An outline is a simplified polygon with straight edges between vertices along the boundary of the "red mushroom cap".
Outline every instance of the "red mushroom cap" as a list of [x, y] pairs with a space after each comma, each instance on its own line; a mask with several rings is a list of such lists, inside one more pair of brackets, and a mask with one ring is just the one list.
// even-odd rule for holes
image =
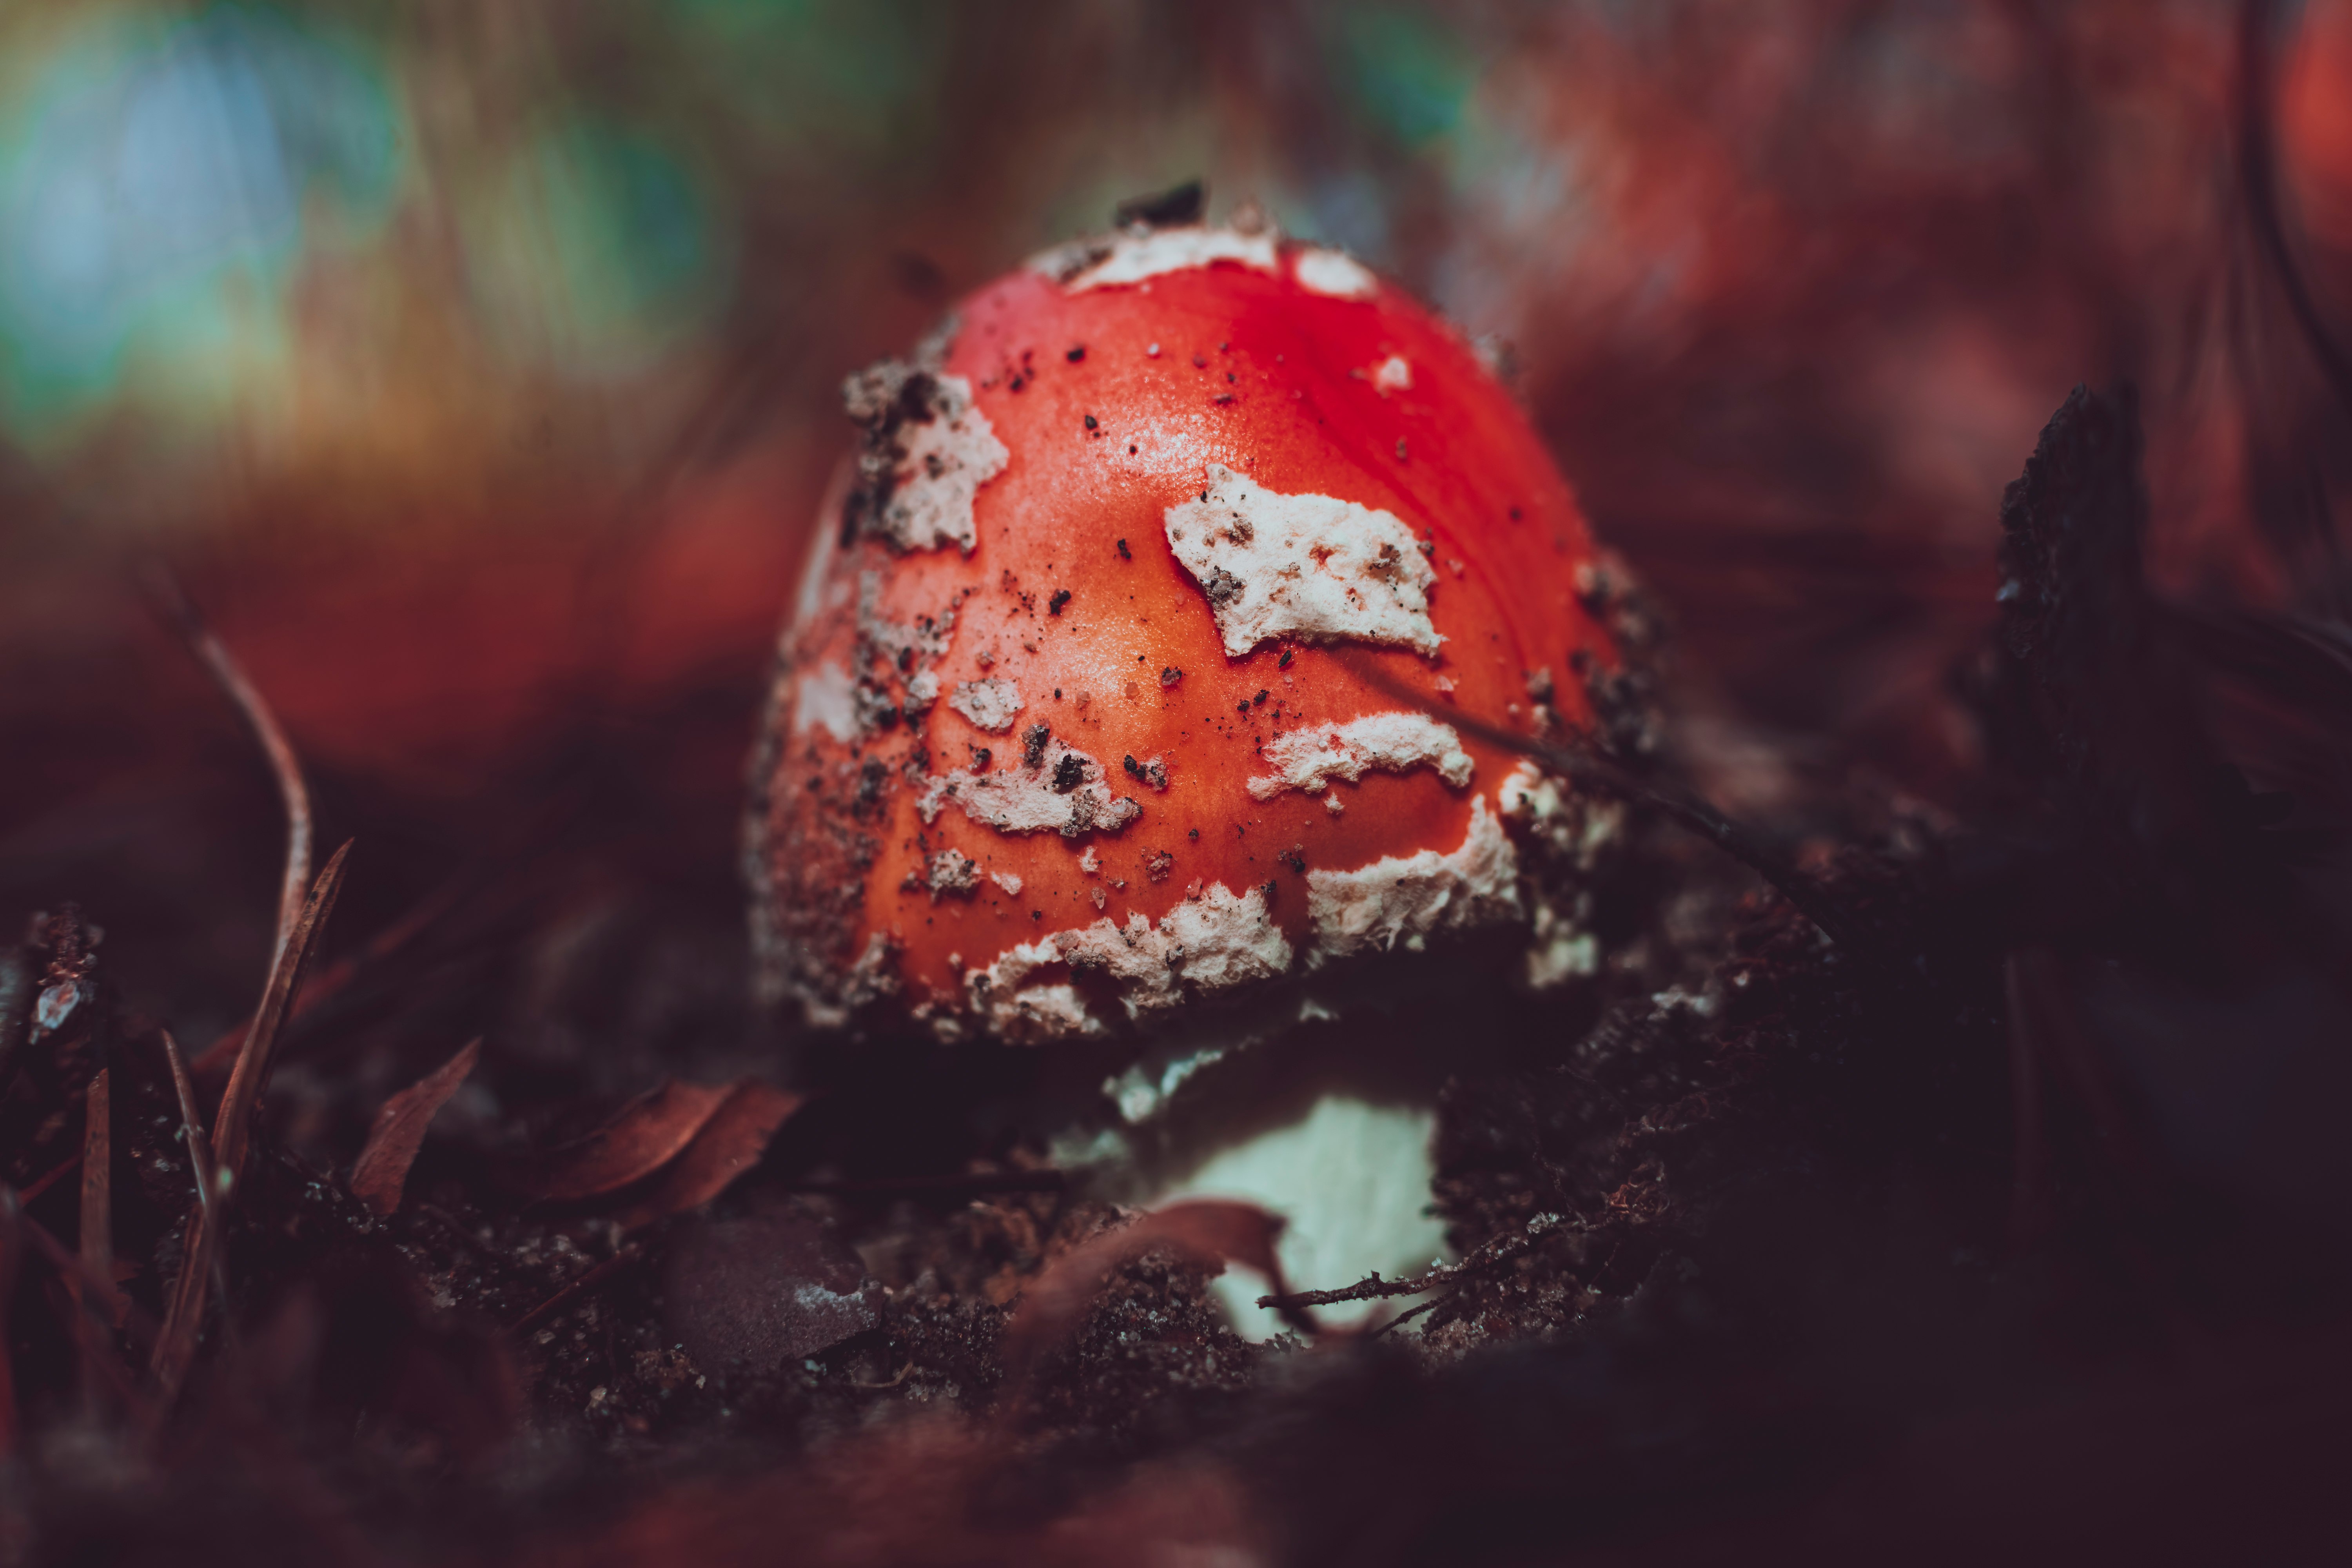
[[[1519, 757], [1445, 723], [1453, 710], [1530, 735], [1589, 723], [1588, 684], [1619, 659], [1597, 612], [1599, 558], [1572, 495], [1509, 395], [1456, 332], [1346, 257], [1243, 228], [1141, 228], [1052, 253], [973, 295], [911, 362], [877, 365], [845, 388], [867, 443], [828, 506], [780, 668], [748, 835], [757, 929], [768, 980], [824, 1024], [893, 1009], [948, 1037], [1096, 1038], [1150, 1026], [1188, 1004], [1277, 993], [1310, 975], [1328, 1005], [1353, 962], [1429, 948], [1521, 953], [1538, 983], [1593, 968], [1574, 887], [1614, 816], [1547, 782]], [[1413, 707], [1374, 682], [1375, 671], [1428, 705]]]

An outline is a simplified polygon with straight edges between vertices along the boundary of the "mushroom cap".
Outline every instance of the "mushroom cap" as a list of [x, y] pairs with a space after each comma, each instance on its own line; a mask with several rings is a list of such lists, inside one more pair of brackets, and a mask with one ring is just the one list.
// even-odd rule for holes
[[1538, 984], [1593, 968], [1574, 889], [1615, 819], [1511, 753], [1444, 722], [1454, 711], [1533, 737], [1590, 723], [1589, 687], [1616, 667], [1600, 558], [1572, 494], [1506, 388], [1455, 331], [1347, 258], [1252, 230], [1133, 228], [1051, 253], [972, 295], [914, 358], [853, 376], [845, 395], [867, 438], [825, 504], [755, 764], [746, 852], [765, 982], [822, 1025], [909, 1019], [942, 1036], [1045, 1041], [1146, 1032], [1192, 1007], [1317, 986], [1343, 996], [1349, 972], [1401, 953], [1510, 953]]

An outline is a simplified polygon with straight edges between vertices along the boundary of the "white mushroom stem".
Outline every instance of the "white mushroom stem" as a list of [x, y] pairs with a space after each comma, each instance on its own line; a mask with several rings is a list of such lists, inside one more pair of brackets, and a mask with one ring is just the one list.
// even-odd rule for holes
[[[1427, 1211], [1432, 1204], [1433, 1109], [1380, 1104], [1336, 1091], [1318, 1098], [1298, 1119], [1211, 1151], [1150, 1195], [1153, 1206], [1183, 1196], [1216, 1196], [1251, 1201], [1286, 1218], [1277, 1252], [1294, 1289], [1327, 1289], [1353, 1284], [1375, 1270], [1389, 1279], [1419, 1272], [1445, 1258], [1444, 1225]], [[1285, 1330], [1278, 1313], [1255, 1305], [1265, 1287], [1254, 1277], [1229, 1273], [1215, 1280], [1216, 1291], [1238, 1333], [1261, 1342]], [[1377, 1311], [1393, 1315], [1400, 1303], [1371, 1302], [1321, 1310], [1322, 1321], [1339, 1327], [1360, 1321]]]

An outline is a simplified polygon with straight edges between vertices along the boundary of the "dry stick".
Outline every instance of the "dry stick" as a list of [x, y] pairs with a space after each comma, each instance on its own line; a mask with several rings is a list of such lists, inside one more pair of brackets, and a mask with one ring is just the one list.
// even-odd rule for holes
[[294, 924], [293, 940], [274, 966], [253, 1026], [234, 1067], [213, 1130], [213, 1150], [226, 1189], [241, 1175], [257, 1106], [274, 1058], [276, 1045], [338, 895], [353, 841], [345, 840], [321, 871]]
[[[309, 978], [290, 1016], [297, 1022], [320, 1005], [331, 999], [372, 965], [392, 956], [457, 904], [466, 889], [461, 879], [453, 877], [370, 940], [358, 952], [341, 957]], [[229, 1026], [189, 1063], [192, 1075], [209, 1077], [231, 1065], [253, 1023], [250, 1016]]]
[[20, 1236], [32, 1241], [35, 1248], [63, 1279], [74, 1282], [110, 1313], [120, 1315], [135, 1339], [144, 1339], [155, 1330], [152, 1320], [122, 1292], [111, 1279], [89, 1273], [77, 1255], [68, 1249], [47, 1227], [22, 1210], [16, 1193], [0, 1188]]
[[[166, 1028], [157, 1030], [173, 1079], [183, 1119], [183, 1137], [188, 1151], [192, 1180], [198, 1201], [197, 1216], [213, 1205], [220, 1191], [219, 1178], [196, 1100], [190, 1068], [174, 1037]], [[227, 1297], [227, 1283], [225, 1265], [216, 1248], [211, 1257], [212, 1287], [225, 1301]], [[191, 1226], [192, 1240], [196, 1227]]]
[[78, 1150], [55, 1167], [28, 1184], [17, 1194], [17, 1202], [28, 1205], [68, 1175], [79, 1171], [84, 1156]]
[[1449, 1294], [1423, 1302], [1399, 1314], [1373, 1331], [1369, 1339], [1377, 1340], [1415, 1318], [1432, 1310], [1454, 1298]]
[[112, 1266], [110, 1189], [110, 1071], [102, 1068], [93, 1077], [85, 1091], [85, 1131], [80, 1196], [79, 1254], [86, 1270], [108, 1274]]
[[77, 1291], [73, 1279], [61, 1278], [47, 1280], [47, 1293], [53, 1311], [64, 1323], [91, 1375], [87, 1402], [92, 1406], [99, 1405], [98, 1385], [103, 1384], [121, 1407], [143, 1417], [146, 1405], [129, 1371], [116, 1356], [106, 1353], [111, 1339], [95, 1307]]
[[310, 886], [314, 846], [310, 799], [299, 763], [269, 707], [221, 641], [214, 635], [175, 579], [159, 565], [150, 573], [150, 584], [162, 606], [191, 648], [251, 727], [274, 774], [287, 817], [288, 841], [280, 893], [274, 964], [283, 957]]
[[[238, 1053], [214, 1132], [221, 1167], [232, 1180], [241, 1172], [254, 1110], [266, 1078], [276, 1038], [340, 883], [348, 841], [312, 885], [313, 828], [310, 795], [299, 762], [269, 707], [167, 570], [158, 565], [147, 574], [151, 590], [192, 649], [252, 728], [270, 766], [287, 818], [288, 839], [278, 909], [278, 935], [263, 1000]], [[167, 1414], [194, 1356], [209, 1276], [215, 1268], [228, 1194], [220, 1189], [200, 1203], [191, 1228], [192, 1244], [173, 1289], [150, 1366], [161, 1392], [151, 1414], [156, 1424]], [[193, 1110], [192, 1099], [182, 1084], [184, 1117]]]
[[188, 1064], [174, 1037], [166, 1029], [158, 1030], [175, 1089], [183, 1119], [183, 1132], [189, 1152], [191, 1169], [200, 1206], [210, 1207], [217, 1190], [217, 1181], [208, 1138], [205, 1134]]
[[[112, 1279], [110, 1166], [110, 1069], [100, 1068], [85, 1089], [85, 1124], [78, 1243], [80, 1267], [84, 1277]], [[84, 1355], [83, 1399], [94, 1412], [100, 1405], [100, 1384], [120, 1381], [122, 1373], [113, 1336], [84, 1323], [76, 1336]], [[88, 1308], [78, 1280], [68, 1280], [68, 1289], [79, 1311]], [[114, 1312], [109, 1312], [110, 1327], [121, 1327]]]
[[276, 1041], [340, 889], [352, 844], [346, 840], [322, 870], [296, 921], [291, 941], [274, 963], [260, 1007], [233, 1070], [214, 1130], [214, 1152], [217, 1166], [212, 1202], [199, 1205], [192, 1229], [194, 1237], [173, 1289], [163, 1331], [158, 1336], [150, 1369], [159, 1390], [153, 1412], [158, 1422], [168, 1412], [193, 1362], [205, 1306], [206, 1290], [236, 1184], [241, 1174], [259, 1098], [267, 1079]]
[[634, 1242], [567, 1283], [513, 1323], [508, 1332], [518, 1335], [529, 1332], [572, 1306], [586, 1294], [637, 1260], [643, 1250]]
[[1501, 1262], [1511, 1260], [1532, 1247], [1540, 1237], [1571, 1222], [1559, 1215], [1538, 1215], [1521, 1229], [1493, 1239], [1455, 1264], [1437, 1266], [1413, 1279], [1382, 1280], [1376, 1272], [1351, 1287], [1259, 1297], [1256, 1305], [1277, 1310], [1306, 1308], [1418, 1294], [1462, 1283]]
[[[93, 1300], [103, 1306], [109, 1318], [139, 1339], [152, 1331], [152, 1321], [122, 1294], [109, 1274], [93, 1272], [40, 1224], [24, 1212], [16, 1192], [0, 1184], [0, 1308], [13, 1297], [20, 1241], [28, 1237], [58, 1276], [53, 1285], [66, 1300], [68, 1331], [85, 1350], [88, 1367], [110, 1384], [123, 1409], [139, 1414], [143, 1403], [126, 1369], [116, 1357], [88, 1348], [107, 1342], [105, 1326], [94, 1319], [86, 1303]], [[4, 1344], [0, 1344], [0, 1418], [7, 1423], [8, 1441], [14, 1443], [15, 1421], [13, 1371]]]
[[1442, 710], [1368, 659], [1352, 658], [1349, 666], [1364, 679], [1394, 699], [1441, 717], [1446, 723], [1488, 743], [1535, 759], [1558, 774], [1627, 802], [1650, 805], [1758, 874], [1832, 941], [1860, 954], [1874, 952], [1875, 945], [1807, 876], [1764, 847], [1750, 832], [1697, 795], [1653, 781], [1591, 744], [1551, 745], [1456, 710]]
[[849, 1382], [849, 1387], [856, 1389], [893, 1389], [906, 1381], [915, 1368], [915, 1361], [908, 1358], [908, 1363], [898, 1370], [899, 1373], [887, 1383], [859, 1383], [855, 1376]]

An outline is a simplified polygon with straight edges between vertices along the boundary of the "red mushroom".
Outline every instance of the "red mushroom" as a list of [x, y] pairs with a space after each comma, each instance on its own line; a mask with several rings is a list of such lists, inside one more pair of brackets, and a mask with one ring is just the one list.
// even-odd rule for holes
[[1129, 228], [1052, 252], [974, 294], [909, 361], [879, 363], [846, 384], [866, 444], [828, 505], [781, 662], [747, 843], [765, 978], [818, 1025], [911, 1023], [949, 1039], [1099, 1040], [1144, 1032], [1206, 1005], [1276, 996], [1296, 1016], [1301, 989], [1338, 1007], [1363, 961], [1450, 947], [1452, 973], [1502, 952], [1537, 985], [1593, 971], [1578, 873], [1610, 835], [1614, 808], [1578, 798], [1515, 755], [1445, 721], [1454, 710], [1532, 736], [1591, 722], [1590, 691], [1620, 660], [1597, 608], [1606, 576], [1572, 495], [1508, 393], [1459, 334], [1349, 258], [1249, 225]]

